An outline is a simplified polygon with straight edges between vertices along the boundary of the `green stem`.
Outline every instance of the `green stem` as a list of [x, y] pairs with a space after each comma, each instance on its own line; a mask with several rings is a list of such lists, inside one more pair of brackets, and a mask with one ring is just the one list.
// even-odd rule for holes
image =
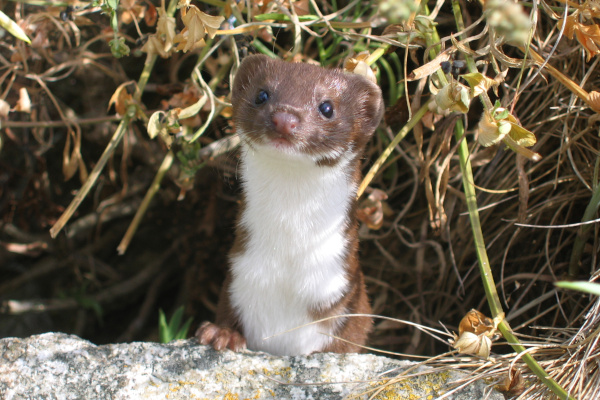
[[[579, 272], [579, 269], [584, 246], [589, 236], [591, 225], [587, 224], [580, 227], [579, 231], [575, 239], [571, 256], [569, 267], [569, 276], [572, 278], [576, 278]], [[600, 186], [597, 182], [593, 182], [595, 186], [592, 197], [584, 212], [582, 222], [587, 222], [593, 219], [600, 206]], [[600, 157], [596, 161], [596, 173], [600, 163]]]
[[146, 85], [148, 81], [152, 70], [157, 59], [157, 55], [153, 54], [147, 58], [146, 62], [138, 80], [137, 86], [136, 90], [134, 94], [134, 99], [139, 102], [140, 100]]
[[520, 344], [519, 340], [515, 337], [511, 328], [507, 321], [503, 320], [498, 326], [498, 328], [507, 342], [517, 352], [522, 356], [523, 360], [534, 374], [556, 395], [562, 400], [576, 400], [576, 398], [568, 394], [554, 379], [550, 378], [546, 371], [545, 371], [529, 353], [526, 353], [526, 349]]
[[389, 88], [389, 101], [388, 99], [389, 104], [393, 104], [397, 98], [398, 94], [397, 93], [397, 86], [395, 83], [397, 80], [394, 72], [391, 66], [385, 58], [380, 58], [379, 62], [381, 66], [385, 72], [390, 83]]
[[461, 170], [462, 174], [463, 186], [473, 234], [476, 252], [479, 263], [484, 288], [491, 312], [493, 317], [501, 315], [503, 311], [493, 278], [483, 236], [478, 210], [475, 188], [473, 184], [474, 180], [469, 155], [469, 150], [465, 136], [463, 121], [458, 119], [455, 128], [455, 134], [456, 140], [460, 142], [458, 149]]
[[[504, 312], [496, 288], [486, 249], [479, 216], [473, 175], [469, 157], [469, 150], [464, 136], [465, 132], [462, 120], [459, 120], [455, 127], [456, 140], [460, 142], [458, 150], [464, 190], [474, 239], [475, 247], [484, 288], [493, 319], [501, 319], [498, 328], [512, 348], [522, 356], [523, 360], [535, 375], [553, 392], [562, 400], [574, 399], [554, 380], [545, 371], [520, 343], [512, 331], [511, 327], [504, 318]], [[460, 6], [458, 0], [451, 0], [458, 31], [462, 31], [464, 27]], [[473, 60], [469, 55], [465, 55], [466, 60], [470, 71], [475, 68]]]
[[257, 39], [256, 39], [252, 41], [252, 45], [257, 49], [257, 51], [274, 59], [279, 59], [279, 57], [272, 51], [266, 46], [265, 46], [261, 40]]
[[226, 1], [216, 0], [201, 0], [201, 2], [221, 8], [222, 8], [226, 7], [227, 3]]
[[[461, 141], [458, 150], [464, 190], [473, 234], [480, 272], [489, 307], [494, 318], [503, 317], [504, 314], [494, 281], [487, 254], [479, 217], [474, 182], [467, 143], [464, 139], [464, 131], [463, 122], [458, 120], [455, 130], [456, 140]], [[523, 360], [537, 377], [562, 400], [575, 399], [568, 395], [564, 389], [554, 380], [548, 376], [546, 372], [518, 341], [507, 321], [502, 318], [498, 328], [506, 340], [517, 353], [522, 354]]]
[[[279, 13], [270, 13], [257, 15], [253, 18], [257, 21], [275, 20], [280, 21], [290, 22], [291, 18], [287, 15]], [[317, 20], [320, 18], [315, 15], [303, 15], [298, 17], [299, 22], [303, 22]]]
[[[457, 27], [458, 31], [464, 31], [464, 23], [460, 6], [459, 2], [456, 0], [452, 0], [453, 13]], [[465, 59], [467, 63], [468, 70], [471, 72], [476, 72], [476, 68], [475, 63], [473, 59], [469, 54], [465, 54]], [[461, 34], [460, 37], [462, 39], [466, 39], [464, 34]], [[469, 48], [468, 42], [464, 45]]]

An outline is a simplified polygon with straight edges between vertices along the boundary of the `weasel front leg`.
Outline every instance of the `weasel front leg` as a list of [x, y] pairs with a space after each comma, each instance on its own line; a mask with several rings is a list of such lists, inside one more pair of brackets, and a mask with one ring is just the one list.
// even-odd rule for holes
[[229, 300], [229, 289], [231, 278], [229, 272], [220, 293], [219, 302], [217, 308], [216, 324], [208, 321], [203, 322], [197, 330], [195, 336], [201, 345], [210, 345], [217, 350], [222, 350], [226, 348], [235, 351], [240, 351], [246, 349], [246, 338], [235, 328], [238, 324]]
[[228, 348], [236, 352], [246, 349], [246, 339], [238, 332], [229, 328], [225, 328], [207, 321], [205, 321], [200, 325], [195, 334], [200, 344], [207, 345], [212, 345], [214, 349], [219, 351]]

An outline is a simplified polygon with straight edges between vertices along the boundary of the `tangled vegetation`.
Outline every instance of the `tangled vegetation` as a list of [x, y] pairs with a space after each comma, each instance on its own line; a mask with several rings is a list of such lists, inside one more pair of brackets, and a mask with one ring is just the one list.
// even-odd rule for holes
[[484, 378], [511, 397], [536, 399], [542, 396], [585, 399], [600, 398], [600, 373], [596, 366], [600, 328], [600, 303], [597, 296], [554, 286], [557, 281], [594, 281], [598, 276], [599, 147], [600, 77], [597, 68], [600, 51], [600, 3], [592, 1], [545, 0], [529, 2], [501, 0], [419, 2], [411, 0], [343, 1], [115, 0], [76, 1], [2, 0], [0, 25], [5, 29], [0, 47], [0, 267], [1, 336], [19, 336], [50, 330], [73, 332], [97, 342], [157, 338], [158, 307], [174, 311], [181, 304], [197, 323], [212, 316], [235, 220], [237, 144], [229, 103], [230, 81], [242, 57], [255, 51], [294, 62], [308, 62], [373, 75], [383, 89], [387, 111], [365, 158], [365, 178], [360, 188], [361, 258], [376, 315], [386, 316], [377, 320], [371, 347], [424, 359], [429, 366], [467, 370], [472, 379]]

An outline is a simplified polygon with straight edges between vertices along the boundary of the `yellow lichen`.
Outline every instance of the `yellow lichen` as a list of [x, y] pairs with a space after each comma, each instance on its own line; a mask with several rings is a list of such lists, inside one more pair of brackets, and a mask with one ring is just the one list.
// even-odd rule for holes
[[451, 376], [449, 372], [441, 372], [439, 373], [414, 377], [401, 377], [389, 379], [385, 381], [371, 382], [372, 385], [381, 386], [385, 388], [374, 397], [374, 399], [381, 400], [410, 400], [423, 399], [423, 393], [427, 394], [427, 399], [432, 399], [442, 394], [445, 385], [447, 381]]

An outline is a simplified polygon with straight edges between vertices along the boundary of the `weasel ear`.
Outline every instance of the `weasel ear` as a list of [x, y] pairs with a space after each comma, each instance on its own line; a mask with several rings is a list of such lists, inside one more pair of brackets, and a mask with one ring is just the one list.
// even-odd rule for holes
[[272, 62], [270, 58], [264, 55], [251, 55], [244, 58], [236, 73], [232, 87], [232, 96], [234, 97], [252, 82], [250, 81], [257, 76], [261, 70], [265, 68], [266, 65]]
[[381, 91], [378, 85], [359, 75], [355, 75], [351, 87], [351, 92], [355, 98], [355, 110], [356, 120], [359, 124], [359, 129], [367, 138], [371, 136], [381, 121], [384, 111], [384, 104]]

